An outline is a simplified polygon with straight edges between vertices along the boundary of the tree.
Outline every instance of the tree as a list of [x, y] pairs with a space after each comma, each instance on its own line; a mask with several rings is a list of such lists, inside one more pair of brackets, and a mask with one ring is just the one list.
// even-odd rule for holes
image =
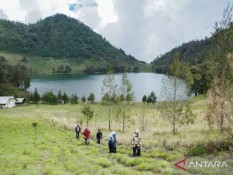
[[54, 92], [51, 91], [49, 92], [45, 92], [45, 93], [42, 98], [42, 100], [44, 103], [51, 104], [57, 104], [58, 103], [57, 96], [52, 93]]
[[108, 107], [108, 118], [109, 130], [111, 130], [111, 120], [112, 106], [115, 102], [116, 103], [115, 99], [117, 92], [117, 85], [115, 81], [114, 72], [110, 69], [109, 69], [106, 76], [104, 78], [102, 86], [102, 100], [103, 104], [107, 105]]
[[126, 113], [129, 112], [129, 102], [133, 100], [134, 96], [134, 92], [133, 94], [132, 89], [133, 88], [132, 84], [129, 80], [127, 76], [127, 73], [125, 69], [123, 76], [122, 77], [121, 85], [119, 90], [120, 94], [120, 99], [119, 97], [121, 108], [122, 108], [121, 112], [122, 110], [122, 126], [123, 132], [125, 131], [125, 127], [126, 119], [130, 117], [130, 115]]
[[92, 105], [95, 101], [95, 95], [91, 92], [88, 98], [88, 101], [92, 103]]
[[62, 96], [62, 97], [64, 104], [68, 103], [69, 102], [69, 98], [67, 94], [64, 92]]
[[70, 100], [71, 104], [78, 104], [79, 98], [76, 94], [72, 94]]
[[[179, 61], [180, 57], [179, 53], [177, 53], [172, 63], [169, 68], [168, 76], [169, 77], [163, 80], [163, 85], [161, 94], [164, 101], [159, 104], [158, 103], [158, 108], [161, 114], [161, 117], [171, 123], [172, 127], [172, 131], [174, 135], [176, 134], [177, 130], [176, 131], [177, 124], [179, 124], [186, 123], [183, 121], [194, 121], [194, 115], [190, 112], [186, 112], [189, 105], [188, 106], [189, 102], [190, 104], [189, 97], [185, 94], [182, 93], [186, 91], [188, 93], [189, 86], [192, 82], [192, 79], [190, 70], [187, 65]], [[183, 85], [184, 82], [180, 79], [181, 76], [186, 83], [186, 86]], [[188, 124], [191, 122], [186, 122]]]
[[147, 97], [147, 101], [145, 102], [150, 103], [152, 103], [153, 104], [157, 102], [157, 98], [153, 90], [150, 95]]
[[142, 102], [145, 103], [147, 102], [147, 96], [145, 94], [142, 98]]
[[59, 90], [57, 96], [58, 101], [60, 102], [64, 99], [63, 98], [61, 90]]
[[29, 75], [28, 74], [24, 77], [23, 84], [23, 88], [25, 91], [30, 87], [30, 83], [31, 81]]
[[31, 96], [31, 101], [36, 104], [38, 104], [38, 103], [40, 100], [40, 96], [37, 90], [37, 88], [35, 88], [35, 90], [33, 94]]
[[84, 95], [81, 100], [83, 102], [81, 103], [86, 103], [86, 97]]
[[208, 91], [207, 104], [208, 107], [206, 116], [210, 126], [219, 128], [220, 132], [223, 132], [229, 134], [229, 136], [233, 138], [233, 105], [233, 58], [232, 54], [233, 46], [232, 42], [233, 38], [233, 33], [232, 28], [229, 27], [232, 25], [232, 17], [233, 5], [229, 3], [223, 13], [223, 17], [221, 21], [215, 24], [215, 32], [213, 33], [213, 37], [216, 45], [216, 49], [212, 52], [211, 56], [208, 61], [208, 67], [210, 72], [212, 76], [212, 80]]
[[140, 67], [136, 66], [133, 68], [133, 72], [138, 73], [139, 72], [139, 68]]
[[11, 68], [7, 71], [9, 71], [9, 79], [11, 80], [9, 80], [12, 84], [12, 85], [25, 90], [29, 88], [30, 86], [30, 77], [26, 67], [23, 65], [17, 64], [11, 67], [8, 68]]
[[211, 81], [212, 77], [210, 72], [208, 70], [208, 66], [206, 62], [203, 63], [198, 65], [195, 65], [191, 67], [191, 71], [193, 78], [193, 84], [191, 86], [191, 91], [196, 97], [199, 94], [206, 94], [210, 86]]
[[82, 114], [83, 112], [84, 116], [86, 116], [86, 124], [88, 128], [88, 125], [89, 121], [93, 118], [94, 114], [94, 112], [95, 111], [91, 110], [90, 106], [85, 106], [82, 110]]

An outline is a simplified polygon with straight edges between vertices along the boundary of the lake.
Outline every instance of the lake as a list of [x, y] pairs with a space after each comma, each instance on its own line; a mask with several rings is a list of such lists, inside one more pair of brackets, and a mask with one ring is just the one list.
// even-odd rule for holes
[[[96, 101], [100, 101], [102, 96], [101, 92], [102, 84], [105, 75], [87, 75], [89, 74], [82, 75], [78, 74], [68, 75], [58, 75], [52, 74], [54, 75], [39, 75], [31, 77], [31, 85], [29, 89], [30, 92], [34, 92], [36, 87], [40, 95], [43, 95], [47, 91], [53, 91], [56, 95], [59, 90], [66, 92], [69, 96], [72, 94], [77, 94], [80, 98], [83, 96], [89, 96], [90, 92], [95, 93]], [[128, 79], [132, 82], [135, 101], [141, 102], [143, 95], [149, 95], [153, 90], [160, 101], [161, 99], [162, 79], [168, 77], [164, 74], [146, 73], [128, 73]], [[121, 83], [122, 74], [115, 74], [115, 79], [119, 87]]]

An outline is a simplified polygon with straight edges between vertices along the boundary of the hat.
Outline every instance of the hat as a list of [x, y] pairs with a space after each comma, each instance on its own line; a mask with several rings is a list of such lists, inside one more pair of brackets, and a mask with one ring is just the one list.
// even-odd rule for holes
[[116, 135], [116, 132], [114, 131], [112, 131], [112, 135]]
[[140, 133], [139, 132], [139, 130], [137, 129], [133, 132], [136, 134]]

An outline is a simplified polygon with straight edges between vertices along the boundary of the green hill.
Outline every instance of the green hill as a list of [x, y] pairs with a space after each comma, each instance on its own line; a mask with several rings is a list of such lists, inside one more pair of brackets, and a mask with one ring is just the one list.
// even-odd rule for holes
[[[16, 61], [11, 59], [12, 55], [10, 54], [18, 55], [16, 60], [21, 60], [30, 69], [37, 70], [37, 72], [48, 73], [59, 71], [63, 73], [66, 66], [75, 68], [70, 72], [82, 72], [84, 71], [88, 73], [105, 71], [109, 66], [113, 67], [116, 71], [122, 71], [123, 67], [127, 67], [132, 71], [145, 66], [145, 63], [139, 61], [130, 55], [126, 55], [122, 49], [118, 49], [111, 45], [107, 40], [79, 21], [61, 14], [57, 14], [53, 16], [48, 17], [33, 24], [25, 24], [4, 20], [0, 20], [0, 51], [2, 51], [0, 55], [4, 56], [11, 62]], [[42, 68], [36, 65], [43, 65], [51, 63], [51, 64]], [[62, 66], [61, 69], [58, 67]]]
[[157, 57], [152, 63], [154, 68], [154, 71], [158, 73], [165, 73], [167, 69], [172, 61], [177, 51], [178, 52], [179, 52], [181, 56], [181, 60], [187, 62], [192, 65], [199, 64], [203, 62], [208, 56], [209, 52], [213, 47], [213, 43], [211, 38], [207, 38], [203, 40], [192, 41], [187, 43], [185, 43], [180, 46], [175, 48], [161, 56]]
[[[156, 58], [154, 60], [151, 64], [153, 65], [153, 71], [157, 72], [158, 73], [165, 73], [167, 70], [170, 64], [175, 56], [176, 52], [180, 52], [181, 60], [189, 64], [190, 65], [197, 65], [202, 63], [207, 59], [208, 59], [212, 51], [217, 47], [213, 37], [212, 35], [210, 38], [206, 38], [202, 40], [190, 41], [192, 42], [185, 43], [178, 47], [176, 47], [163, 55], [159, 56]], [[233, 25], [231, 25], [228, 29], [223, 30], [223, 35], [221, 36], [227, 35], [227, 34], [226, 30], [228, 30], [233, 31]], [[233, 32], [231, 32], [231, 35], [233, 35]], [[231, 51], [233, 51], [233, 48], [231, 48]]]

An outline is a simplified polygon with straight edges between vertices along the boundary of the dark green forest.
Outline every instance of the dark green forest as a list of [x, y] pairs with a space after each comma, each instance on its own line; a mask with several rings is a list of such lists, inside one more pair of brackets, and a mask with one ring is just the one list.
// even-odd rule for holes
[[17, 64], [13, 66], [9, 64], [8, 64], [4, 57], [0, 56], [0, 95], [13, 95], [17, 97], [18, 96], [23, 96], [27, 95], [26, 89], [27, 90], [30, 86], [30, 77], [27, 68], [23, 65]]
[[106, 71], [108, 66], [114, 66], [117, 71], [126, 65], [131, 67], [131, 71], [138, 68], [135, 67], [146, 64], [137, 60], [133, 56], [125, 54], [125, 53], [122, 49], [118, 49], [113, 46], [104, 38], [100, 35], [96, 33], [89, 27], [77, 20], [62, 14], [57, 14], [53, 16], [48, 17], [33, 24], [28, 24], [28, 25], [16, 22], [5, 20], [0, 20], [0, 50], [9, 52], [10, 53], [16, 53], [27, 56], [34, 55], [39, 56], [43, 58], [48, 57], [52, 57], [56, 59], [60, 59], [63, 58], [68, 59], [75, 64], [80, 64], [87, 60], [91, 62], [102, 62], [106, 65], [96, 67], [91, 64], [86, 66], [85, 73], [91, 73], [95, 71]]
[[173, 59], [175, 56], [176, 52], [179, 52], [181, 61], [184, 61], [190, 64], [191, 65], [199, 64], [201, 63], [207, 58], [210, 51], [214, 46], [213, 42], [211, 38], [205, 38], [204, 40], [200, 40], [188, 42], [189, 43], [184, 43], [180, 46], [175, 48], [168, 52], [163, 55], [161, 55], [154, 59], [153, 63], [152, 61], [153, 67], [153, 71], [157, 73], [166, 73], [170, 64], [172, 63]]

